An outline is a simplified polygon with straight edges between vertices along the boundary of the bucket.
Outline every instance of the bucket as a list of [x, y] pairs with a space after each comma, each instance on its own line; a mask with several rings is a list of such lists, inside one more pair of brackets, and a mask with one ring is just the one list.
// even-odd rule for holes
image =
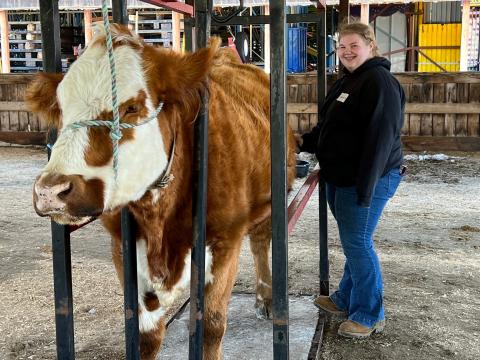
[[309, 167], [309, 162], [301, 160], [297, 160], [296, 165], [296, 177], [300, 178], [304, 177], [308, 175]]

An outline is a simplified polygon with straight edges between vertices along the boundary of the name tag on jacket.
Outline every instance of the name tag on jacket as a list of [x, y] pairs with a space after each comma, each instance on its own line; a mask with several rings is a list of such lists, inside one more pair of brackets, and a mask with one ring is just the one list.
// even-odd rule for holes
[[348, 98], [349, 94], [345, 93], [341, 93], [336, 100], [342, 102], [342, 103], [345, 102], [346, 99]]

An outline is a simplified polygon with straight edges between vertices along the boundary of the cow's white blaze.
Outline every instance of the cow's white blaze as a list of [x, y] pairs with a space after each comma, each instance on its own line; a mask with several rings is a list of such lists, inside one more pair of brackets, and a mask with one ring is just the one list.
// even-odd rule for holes
[[[168, 308], [178, 297], [182, 292], [188, 288], [190, 284], [191, 264], [191, 252], [186, 253], [184, 269], [179, 280], [171, 289], [167, 290], [164, 285], [161, 279], [152, 279], [149, 269], [147, 257], [147, 250], [146, 241], [142, 239], [137, 241], [136, 245], [137, 255], [138, 302], [141, 313], [139, 317], [139, 327], [141, 332], [147, 332], [155, 329], [157, 322], [165, 313]], [[213, 282], [213, 275], [211, 271], [212, 263], [212, 252], [208, 245], [205, 250], [206, 251], [205, 264], [205, 284]], [[148, 311], [145, 306], [144, 295], [149, 292], [155, 293], [160, 303], [160, 307], [153, 311]]]
[[[86, 180], [97, 178], [104, 182], [104, 206], [105, 210], [137, 200], [144, 194], [146, 190], [161, 174], [166, 166], [168, 159], [158, 123], [155, 119], [134, 129], [134, 139], [121, 144], [119, 150], [119, 168], [117, 181], [114, 180], [113, 159], [106, 166], [96, 167], [87, 165], [84, 155], [89, 143], [87, 127], [76, 130], [65, 130], [66, 126], [76, 122], [96, 119], [103, 112], [112, 111], [111, 78], [106, 48], [96, 44], [85, 51], [71, 67], [57, 88], [57, 95], [62, 115], [62, 130], [53, 149], [50, 161], [44, 170], [44, 174], [53, 172], [66, 175], [81, 174]], [[143, 72], [143, 61], [138, 51], [127, 45], [120, 45], [114, 51], [116, 68], [117, 94], [119, 104], [135, 97], [143, 90], [147, 95], [146, 105], [151, 115], [155, 110], [151, 102]]]

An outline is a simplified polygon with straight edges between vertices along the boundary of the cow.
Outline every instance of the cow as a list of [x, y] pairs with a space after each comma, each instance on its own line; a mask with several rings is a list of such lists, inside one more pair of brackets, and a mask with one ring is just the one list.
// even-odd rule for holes
[[[123, 25], [111, 24], [116, 72], [117, 93], [121, 122], [135, 127], [123, 129], [118, 148], [118, 169], [113, 167], [113, 147], [108, 128], [88, 126], [75, 128], [71, 124], [84, 124], [87, 120], [112, 120], [112, 96], [105, 27], [98, 26], [91, 42], [65, 75], [38, 73], [27, 90], [26, 101], [31, 111], [58, 129], [58, 137], [51, 151], [51, 158], [33, 184], [33, 205], [39, 216], [47, 216], [61, 224], [82, 224], [99, 217], [112, 238], [112, 258], [122, 287], [123, 275], [120, 212], [126, 206], [134, 218], [136, 232], [140, 349], [142, 359], [154, 359], [159, 351], [165, 331], [165, 312], [182, 291], [189, 286], [192, 242], [192, 174], [194, 167], [193, 144], [193, 127], [201, 106], [203, 92], [209, 93], [207, 214], [206, 223], [205, 297], [204, 326], [204, 359], [222, 359], [221, 343], [226, 329], [227, 307], [235, 280], [242, 239], [249, 234], [256, 272], [256, 311], [258, 317], [269, 317], [271, 309], [271, 274], [268, 259], [271, 236], [270, 104], [268, 76], [260, 69], [252, 65], [241, 64], [231, 50], [220, 48], [220, 39], [212, 38], [208, 47], [192, 53], [184, 54], [148, 45]], [[295, 141], [292, 131], [288, 129], [287, 180], [289, 189], [293, 181], [295, 170]]]

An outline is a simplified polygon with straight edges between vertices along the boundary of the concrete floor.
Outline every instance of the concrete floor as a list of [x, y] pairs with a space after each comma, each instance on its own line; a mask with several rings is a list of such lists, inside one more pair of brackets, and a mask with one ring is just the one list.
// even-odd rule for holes
[[[254, 309], [255, 294], [234, 294], [231, 299], [229, 307], [229, 316], [227, 330], [223, 343], [224, 360], [268, 360], [273, 359], [272, 322], [256, 319]], [[310, 348], [318, 317], [318, 310], [313, 306], [312, 297], [290, 297], [289, 304], [290, 324], [289, 331], [290, 343], [289, 341], [290, 359], [295, 360], [306, 359]], [[189, 305], [179, 319], [172, 322], [169, 327], [160, 354], [160, 359], [188, 359], [188, 339]]]

